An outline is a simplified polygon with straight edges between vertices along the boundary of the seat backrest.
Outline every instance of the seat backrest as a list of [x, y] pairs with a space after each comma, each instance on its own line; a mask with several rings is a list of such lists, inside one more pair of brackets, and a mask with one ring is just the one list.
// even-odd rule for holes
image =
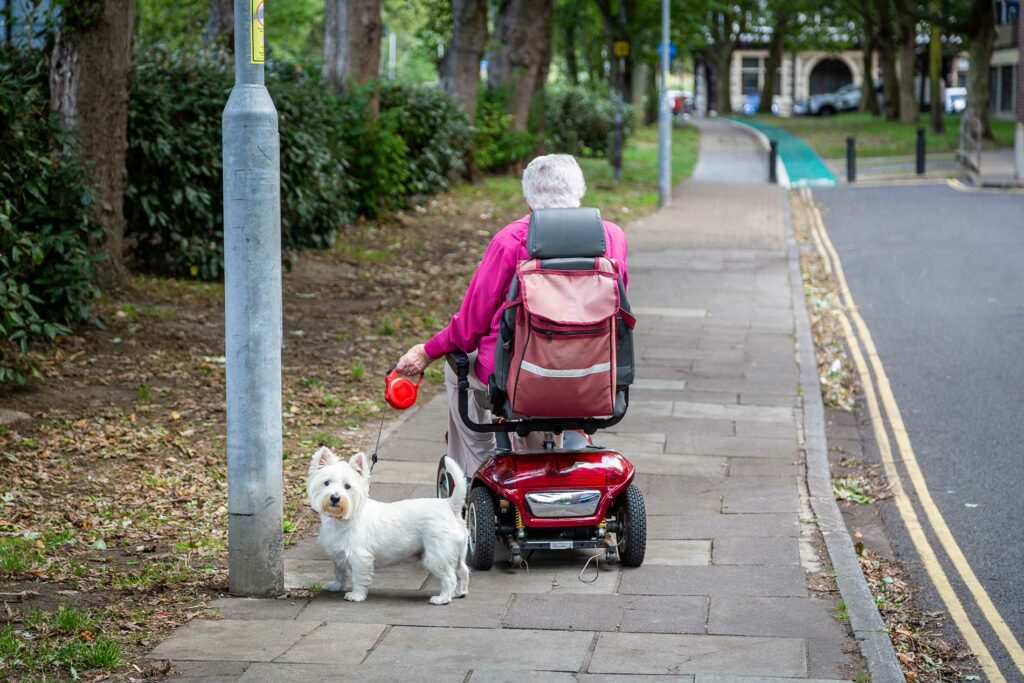
[[[542, 270], [566, 271], [595, 270], [595, 258], [604, 256], [607, 250], [606, 234], [598, 210], [590, 208], [574, 209], [553, 209], [537, 210], [532, 213], [527, 241], [527, 251]], [[495, 413], [509, 418], [520, 417], [512, 413], [507, 400], [507, 382], [514, 353], [517, 306], [510, 306], [502, 314], [499, 329], [499, 338], [496, 346], [495, 371], [489, 382], [489, 391]], [[626, 410], [625, 389], [634, 380], [634, 358], [632, 330], [619, 315], [617, 327], [615, 383], [617, 387], [615, 409], [617, 416]], [[622, 280], [619, 278], [618, 287], [620, 306], [627, 314], [631, 312]], [[516, 301], [520, 295], [518, 277], [513, 277], [508, 289], [508, 301]]]

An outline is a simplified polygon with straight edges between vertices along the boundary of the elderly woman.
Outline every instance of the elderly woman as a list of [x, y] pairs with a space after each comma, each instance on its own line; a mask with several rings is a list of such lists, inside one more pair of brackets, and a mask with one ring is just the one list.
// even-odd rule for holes
[[[452, 351], [459, 350], [475, 356], [474, 373], [470, 374], [471, 394], [468, 411], [475, 422], [490, 422], [491, 415], [486, 402], [486, 386], [493, 369], [500, 313], [518, 263], [529, 258], [526, 245], [530, 216], [526, 215], [501, 229], [491, 241], [470, 283], [459, 310], [445, 327], [424, 344], [414, 345], [396, 365], [399, 372], [410, 376], [418, 375], [433, 361]], [[529, 209], [566, 208], [579, 207], [586, 188], [583, 174], [576, 160], [570, 155], [554, 154], [535, 158], [525, 169], [521, 186]], [[468, 476], [472, 476], [496, 445], [494, 435], [474, 432], [464, 425], [458, 414], [456, 376], [446, 365], [445, 373], [449, 403], [448, 452]], [[615, 224], [604, 221], [608, 257], [617, 261], [624, 283], [628, 283], [626, 266], [627, 244], [622, 230]]]

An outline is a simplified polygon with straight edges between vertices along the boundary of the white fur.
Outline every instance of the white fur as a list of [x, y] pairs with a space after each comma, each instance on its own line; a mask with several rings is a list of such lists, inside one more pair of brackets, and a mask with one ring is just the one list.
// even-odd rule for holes
[[310, 505], [320, 514], [321, 522], [318, 543], [333, 560], [335, 568], [335, 580], [325, 586], [330, 591], [347, 590], [344, 599], [357, 602], [365, 600], [375, 569], [419, 556], [424, 567], [440, 580], [440, 593], [430, 598], [432, 605], [448, 604], [453, 597], [464, 597], [468, 592], [469, 570], [465, 562], [465, 556], [468, 533], [461, 515], [466, 493], [464, 473], [452, 459], [446, 457], [446, 467], [455, 481], [453, 495], [448, 499], [412, 499], [386, 504], [369, 498], [370, 463], [363, 453], [355, 454], [348, 463], [339, 458], [327, 447], [320, 447], [310, 462], [307, 489]]

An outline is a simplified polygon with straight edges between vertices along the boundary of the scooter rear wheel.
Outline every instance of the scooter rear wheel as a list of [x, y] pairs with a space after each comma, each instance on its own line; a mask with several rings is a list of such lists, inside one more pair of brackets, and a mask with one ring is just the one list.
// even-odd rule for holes
[[619, 530], [617, 534], [617, 540], [620, 562], [625, 566], [640, 566], [644, 562], [646, 547], [646, 516], [645, 505], [642, 493], [636, 486], [631, 484], [619, 499], [617, 513]]
[[475, 570], [490, 570], [494, 560], [496, 536], [496, 522], [494, 500], [492, 493], [484, 485], [479, 485], [472, 489], [466, 519], [469, 535], [467, 551], [467, 563]]

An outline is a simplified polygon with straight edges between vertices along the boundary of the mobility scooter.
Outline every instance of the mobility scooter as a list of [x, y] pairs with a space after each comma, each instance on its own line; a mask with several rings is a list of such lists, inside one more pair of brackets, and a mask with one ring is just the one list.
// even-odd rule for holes
[[[595, 445], [591, 437], [597, 430], [616, 425], [626, 413], [634, 369], [632, 334], [633, 319], [615, 263], [604, 257], [606, 237], [597, 209], [538, 209], [532, 212], [526, 247], [531, 260], [520, 262], [501, 315], [494, 374], [489, 378], [487, 396], [494, 420], [486, 425], [474, 422], [468, 412], [470, 357], [462, 351], [449, 354], [447, 359], [458, 379], [458, 409], [463, 422], [474, 431], [496, 433], [497, 448], [472, 477], [465, 512], [469, 534], [467, 561], [476, 570], [491, 569], [498, 543], [506, 544], [513, 567], [522, 565], [524, 554], [534, 550], [605, 549], [606, 560], [634, 567], [643, 564], [646, 542], [646, 516], [643, 495], [634, 483], [635, 467], [617, 451]], [[452, 483], [441, 458], [437, 477], [438, 496], [449, 497]], [[515, 446], [530, 435], [541, 442], [537, 448]]]

